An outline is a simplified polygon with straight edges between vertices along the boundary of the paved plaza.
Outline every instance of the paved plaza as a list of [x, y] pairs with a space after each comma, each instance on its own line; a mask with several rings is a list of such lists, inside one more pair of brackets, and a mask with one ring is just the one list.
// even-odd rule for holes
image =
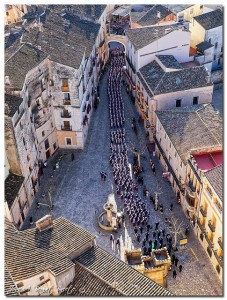
[[[134, 249], [140, 245], [135, 240], [133, 227], [126, 216], [125, 225], [115, 233], [115, 240], [120, 236], [121, 246], [119, 250], [109, 239], [110, 232], [105, 232], [98, 227], [97, 222], [99, 214], [103, 211], [103, 205], [107, 202], [108, 196], [115, 191], [112, 175], [112, 169], [109, 163], [110, 145], [110, 133], [107, 88], [107, 72], [101, 81], [100, 90], [100, 103], [97, 110], [93, 111], [87, 143], [84, 150], [74, 151], [75, 160], [71, 161], [71, 151], [61, 150], [50, 160], [41, 180], [41, 185], [22, 229], [34, 227], [28, 223], [31, 215], [35, 221], [50, 213], [46, 205], [37, 209], [36, 201], [49, 205], [48, 189], [51, 185], [51, 196], [54, 207], [51, 212], [53, 218], [64, 217], [86, 229], [92, 233], [96, 234], [96, 243], [104, 249], [124, 260], [124, 249]], [[167, 281], [169, 290], [177, 295], [207, 295], [211, 296], [222, 295], [221, 283], [205, 252], [191, 229], [189, 233], [187, 248], [176, 252], [179, 262], [183, 267], [182, 273], [177, 270], [177, 278], [173, 279], [172, 273], [174, 266], [169, 273]], [[153, 205], [146, 199], [150, 214], [150, 223], [160, 222], [159, 228], [165, 228], [164, 217], [169, 215], [170, 202], [174, 204], [173, 211], [176, 217], [186, 224], [188, 222], [177, 201], [170, 184], [166, 179], [162, 179], [162, 168], [157, 157], [151, 157], [156, 167], [156, 175], [152, 173], [149, 163], [151, 154], [147, 150], [141, 158], [141, 163], [143, 170], [144, 183], [149, 191], [153, 196], [155, 191], [160, 190], [159, 201], [164, 207], [164, 215], [154, 209]], [[127, 95], [124, 85], [122, 91], [125, 104], [126, 121], [125, 125], [126, 133], [126, 143], [138, 145], [138, 137], [145, 141], [145, 132], [141, 125], [137, 122], [138, 136], [133, 132], [131, 128], [131, 120], [134, 116], [138, 121], [138, 115], [132, 102]], [[123, 201], [115, 195], [115, 200], [119, 210], [123, 210]], [[100, 180], [100, 171], [104, 171], [108, 174], [105, 182]], [[53, 165], [62, 154], [58, 169], [53, 172]], [[133, 154], [128, 152], [129, 162], [133, 164]], [[140, 187], [140, 194], [143, 188]]]

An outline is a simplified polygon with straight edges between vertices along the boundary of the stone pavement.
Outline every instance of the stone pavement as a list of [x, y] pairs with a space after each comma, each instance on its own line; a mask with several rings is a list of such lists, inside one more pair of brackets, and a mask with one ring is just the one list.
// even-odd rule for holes
[[[133, 249], [141, 246], [135, 240], [134, 230], [132, 225], [126, 217], [124, 226], [114, 234], [115, 238], [120, 237], [121, 246], [119, 250], [109, 239], [110, 232], [105, 232], [99, 228], [97, 224], [98, 216], [103, 210], [103, 205], [107, 202], [108, 194], [115, 193], [111, 167], [109, 163], [109, 158], [110, 134], [107, 89], [107, 74], [105, 74], [100, 85], [100, 103], [97, 109], [93, 114], [89, 130], [88, 139], [84, 150], [74, 150], [75, 160], [71, 161], [71, 151], [61, 150], [51, 159], [42, 178], [42, 183], [25, 221], [22, 229], [30, 228], [34, 226], [29, 225], [29, 217], [32, 216], [35, 221], [42, 217], [50, 212], [48, 208], [44, 206], [37, 208], [36, 203], [37, 201], [49, 204], [47, 193], [47, 189], [52, 186], [51, 196], [53, 201], [54, 207], [51, 213], [54, 218], [62, 216], [88, 230], [96, 235], [96, 243], [107, 251], [124, 260], [124, 248]], [[191, 229], [188, 239], [187, 250], [178, 250], [177, 255], [180, 264], [184, 265], [182, 273], [177, 272], [177, 279], [172, 279], [172, 271], [169, 272], [168, 279], [168, 289], [177, 295], [222, 295], [221, 284], [217, 275], [210, 262], [206, 253]], [[169, 209], [171, 201], [174, 205], [173, 211], [175, 216], [186, 223], [186, 218], [176, 201], [176, 198], [172, 190], [170, 183], [162, 178], [162, 169], [157, 158], [152, 156], [156, 169], [156, 175], [152, 174], [149, 163], [150, 154], [147, 150], [141, 158], [141, 163], [143, 170], [144, 183], [149, 191], [153, 194], [157, 190], [157, 186], [161, 186], [161, 193], [159, 196], [159, 203], [162, 203], [164, 207], [164, 214], [169, 215]], [[138, 135], [137, 137], [131, 128], [131, 121], [132, 117], [139, 118], [134, 106], [128, 96], [123, 86], [122, 91], [125, 102], [126, 121], [125, 125], [126, 133], [126, 144], [131, 143], [138, 144], [138, 137], [145, 141], [145, 131], [137, 121]], [[159, 211], [154, 211], [153, 205], [147, 200], [147, 205], [150, 212], [151, 223], [160, 222], [160, 228], [164, 228], [164, 215], [161, 215]], [[53, 171], [53, 165], [60, 153], [63, 155], [61, 160], [59, 169]], [[123, 201], [115, 195], [115, 199], [118, 209], [123, 209]], [[104, 171], [108, 174], [105, 182], [100, 179], [100, 171]], [[129, 152], [129, 162], [133, 163], [133, 154]], [[193, 249], [197, 257], [192, 253], [191, 248]], [[42, 199], [42, 193], [46, 195]]]

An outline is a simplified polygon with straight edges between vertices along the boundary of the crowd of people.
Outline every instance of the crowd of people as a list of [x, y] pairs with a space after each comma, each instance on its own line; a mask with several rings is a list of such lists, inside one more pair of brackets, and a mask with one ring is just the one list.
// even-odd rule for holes
[[[116, 193], [122, 200], [124, 204], [124, 210], [127, 214], [130, 221], [134, 227], [135, 240], [140, 244], [142, 251], [142, 255], [151, 255], [152, 249], [159, 249], [163, 247], [166, 247], [170, 255], [172, 250], [172, 236], [163, 228], [159, 228], [159, 222], [152, 224], [148, 207], [144, 199], [140, 196], [139, 185], [140, 183], [144, 187], [143, 182], [142, 171], [138, 164], [137, 156], [134, 156], [133, 167], [131, 171], [129, 167], [128, 152], [126, 142], [125, 129], [123, 128], [125, 120], [124, 104], [121, 94], [122, 70], [124, 63], [124, 58], [121, 49], [117, 49], [112, 52], [110, 64], [110, 69], [108, 81], [109, 110], [110, 118], [110, 126], [111, 130], [110, 135], [110, 154], [109, 161], [112, 167], [114, 180], [116, 187]], [[151, 169], [155, 175], [155, 168], [154, 163], [150, 161]], [[147, 201], [149, 194], [147, 190], [143, 192]], [[120, 241], [118, 237], [116, 244], [120, 248]], [[109, 240], [114, 241], [113, 235], [111, 235]], [[174, 264], [177, 261], [174, 256]]]

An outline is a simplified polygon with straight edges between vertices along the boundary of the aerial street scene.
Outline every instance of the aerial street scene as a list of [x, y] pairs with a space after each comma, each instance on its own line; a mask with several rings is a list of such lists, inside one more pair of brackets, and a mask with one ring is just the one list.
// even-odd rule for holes
[[224, 7], [220, 4], [121, 4], [6, 4], [4, 15], [4, 257], [4, 296], [138, 296], [162, 297], [183, 296], [224, 296], [223, 225], [223, 19]]

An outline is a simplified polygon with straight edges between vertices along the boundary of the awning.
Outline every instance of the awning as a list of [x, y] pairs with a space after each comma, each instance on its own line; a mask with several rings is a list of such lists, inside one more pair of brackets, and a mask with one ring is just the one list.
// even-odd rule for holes
[[131, 9], [130, 6], [122, 6], [118, 8], [112, 13], [112, 15], [116, 16], [127, 17], [125, 16], [129, 15]]

